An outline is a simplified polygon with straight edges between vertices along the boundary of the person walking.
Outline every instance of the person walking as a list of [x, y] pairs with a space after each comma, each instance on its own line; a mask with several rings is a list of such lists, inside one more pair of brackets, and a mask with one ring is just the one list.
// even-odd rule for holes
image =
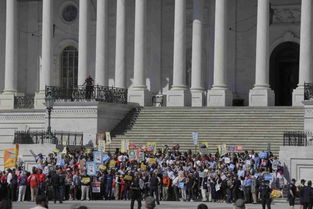
[[141, 193], [140, 184], [139, 180], [140, 182], [139, 174], [137, 174], [133, 179], [130, 186], [131, 194], [131, 202], [130, 209], [134, 209], [134, 204], [136, 200], [138, 203], [138, 209], [141, 209], [141, 201], [142, 197]]
[[265, 209], [267, 205], [267, 209], [271, 209], [271, 200], [272, 202], [271, 195], [272, 189], [270, 188], [268, 184], [270, 183], [267, 181], [263, 181], [262, 184], [259, 189], [260, 196], [262, 207], [264, 209]]
[[292, 179], [290, 184], [287, 186], [289, 187], [288, 198], [290, 209], [294, 209], [296, 195], [297, 189], [295, 185], [296, 181], [295, 179]]
[[151, 175], [150, 182], [150, 196], [154, 197], [152, 196], [155, 195], [157, 204], [159, 205], [160, 204], [159, 201], [159, 194], [158, 190], [159, 180], [156, 175], [157, 174], [153, 172]]

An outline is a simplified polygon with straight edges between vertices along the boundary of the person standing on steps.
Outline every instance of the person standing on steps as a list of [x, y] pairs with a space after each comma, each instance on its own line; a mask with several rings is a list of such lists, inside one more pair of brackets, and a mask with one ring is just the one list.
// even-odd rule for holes
[[272, 202], [271, 195], [272, 190], [269, 186], [269, 181], [263, 181], [262, 184], [259, 189], [260, 196], [262, 207], [264, 209], [266, 208], [267, 205], [267, 209], [271, 209], [271, 200]]

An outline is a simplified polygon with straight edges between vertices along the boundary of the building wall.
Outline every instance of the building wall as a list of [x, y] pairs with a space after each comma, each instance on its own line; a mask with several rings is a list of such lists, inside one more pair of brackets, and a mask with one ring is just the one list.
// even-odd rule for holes
[[[255, 78], [255, 61], [257, 0], [231, 0], [229, 4], [228, 12], [229, 16], [228, 46], [228, 76], [229, 86], [234, 93], [235, 97], [244, 99], [247, 105], [249, 91], [253, 86]], [[171, 88], [172, 82], [174, 26], [174, 0], [148, 0], [147, 11], [146, 52], [146, 79], [148, 88], [154, 94], [165, 93]], [[40, 65], [41, 43], [42, 1], [18, 1], [18, 90], [27, 94], [33, 94], [38, 90]], [[63, 7], [70, 2], [79, 5], [79, 0], [54, 0], [54, 38], [53, 67], [52, 84], [59, 85], [60, 79], [60, 55], [63, 49], [69, 45], [78, 46], [78, 18], [72, 23], [66, 23], [62, 18], [61, 12]], [[204, 15], [203, 28], [203, 84], [206, 90], [210, 89], [213, 83], [214, 51], [214, 32], [215, 0], [205, 0], [203, 8]], [[134, 52], [134, 20], [135, 0], [127, 0], [127, 22], [126, 63], [128, 86], [132, 85], [133, 80]], [[300, 22], [285, 22], [280, 23], [276, 22], [270, 26], [270, 46], [275, 46], [280, 42], [299, 39]], [[109, 0], [109, 85], [114, 85], [115, 67], [116, 0]], [[90, 76], [94, 77], [95, 65], [96, 11], [97, 0], [90, 0], [90, 11], [88, 64]], [[0, 1], [0, 90], [4, 89], [5, 17], [5, 1]], [[190, 74], [191, 67], [192, 27], [192, 0], [187, 0], [187, 25], [186, 52], [187, 73]], [[300, 0], [272, 0], [271, 4], [275, 6], [285, 4], [300, 4]]]

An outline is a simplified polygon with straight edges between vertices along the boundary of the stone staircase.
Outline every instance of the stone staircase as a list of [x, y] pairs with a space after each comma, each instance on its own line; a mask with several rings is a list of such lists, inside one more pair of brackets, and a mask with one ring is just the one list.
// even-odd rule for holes
[[283, 141], [283, 131], [303, 131], [304, 125], [304, 111], [303, 107], [234, 107], [212, 108], [193, 108], [189, 107], [177, 108], [167, 107], [163, 108], [155, 107], [146, 107], [141, 110], [136, 121], [131, 130], [128, 130], [123, 134], [113, 137], [112, 144], [108, 147], [112, 152], [116, 148], [120, 148], [121, 139], [129, 139], [130, 142], [139, 145], [146, 144], [146, 142], [157, 142], [157, 147], [162, 147], [165, 145], [171, 146], [175, 144], [180, 144], [181, 150], [194, 149], [192, 137], [192, 132], [199, 132], [199, 142], [208, 142], [210, 152], [216, 152], [217, 145], [225, 144], [230, 145], [242, 145], [244, 149], [260, 151], [266, 150], [269, 144], [273, 152], [277, 154]]

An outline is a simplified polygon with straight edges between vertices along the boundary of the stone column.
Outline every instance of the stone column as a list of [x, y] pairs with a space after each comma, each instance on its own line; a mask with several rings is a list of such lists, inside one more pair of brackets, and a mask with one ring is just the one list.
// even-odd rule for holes
[[128, 97], [128, 101], [140, 104], [142, 106], [146, 105], [151, 104], [151, 100], [148, 94], [149, 93], [146, 87], [145, 74], [145, 39], [146, 17], [146, 6], [147, 0], [135, 0], [135, 20], [134, 55], [134, 81], [133, 85], [129, 90]]
[[116, 0], [117, 4], [116, 21], [116, 45], [115, 64], [115, 87], [126, 88], [126, 0]]
[[192, 65], [191, 86], [192, 106], [203, 106], [203, 101], [204, 91], [202, 75], [202, 26], [203, 16], [202, 12], [203, 0], [194, 0], [193, 3], [193, 22], [192, 43]]
[[17, 92], [17, 65], [18, 67], [17, 60], [18, 62], [17, 55], [17, 32], [16, 28], [17, 18], [17, 0], [6, 0], [6, 34], [5, 57], [5, 65], [4, 86], [4, 90], [0, 97], [0, 109], [14, 109], [14, 97]]
[[249, 106], [271, 106], [275, 104], [275, 100], [274, 91], [270, 89], [269, 80], [269, 25], [270, 7], [269, 0], [258, 0], [257, 38], [256, 43], [256, 51], [255, 74], [255, 81], [254, 88], [250, 90], [249, 95]]
[[258, 0], [257, 21], [257, 30], [256, 53], [256, 60], [255, 83], [254, 88], [250, 90], [249, 95], [249, 106], [270, 106], [274, 105], [275, 100], [274, 93], [270, 88], [269, 83], [269, 17], [270, 15], [269, 0]]
[[215, 17], [215, 30], [214, 53], [214, 79], [212, 89], [208, 91], [207, 98], [207, 102], [208, 106], [227, 106], [232, 105], [232, 92], [228, 89], [227, 84], [227, 70], [228, 72], [227, 65], [228, 62], [227, 55], [228, 50], [227, 45], [227, 31], [228, 33], [227, 16], [228, 13], [227, 8], [227, 4], [228, 0], [216, 0]]
[[299, 76], [299, 81], [298, 86], [293, 92], [293, 106], [303, 106], [302, 101], [303, 103], [304, 97], [304, 83], [311, 83], [313, 82], [312, 61], [312, 0], [302, 0], [301, 13], [300, 45]]
[[88, 19], [89, 21], [88, 14], [88, 10], [89, 0], [80, 0], [79, 3], [79, 36], [78, 57], [78, 85], [80, 85], [84, 84], [85, 80], [89, 75], [88, 66]]
[[108, 56], [108, 52], [109, 48], [108, 41], [108, 0], [97, 0], [97, 19], [96, 40], [96, 53], [95, 74], [95, 84], [100, 85], [106, 86], [108, 83], [108, 62], [109, 64]]
[[186, 45], [185, 41], [186, 37], [186, 0], [175, 0], [175, 7], [174, 30], [174, 49], [173, 72], [173, 82], [172, 89], [168, 92], [167, 99], [167, 106], [190, 106], [190, 93], [186, 85]]
[[43, 0], [42, 17], [42, 54], [41, 58], [40, 77], [40, 81], [39, 92], [36, 93], [35, 98], [34, 104], [35, 108], [39, 109], [41, 108], [45, 108], [44, 104], [45, 96], [45, 88], [46, 84], [47, 86], [51, 85], [52, 60], [52, 55], [53, 51], [52, 46], [53, 21], [52, 16], [53, 18], [53, 0]]

